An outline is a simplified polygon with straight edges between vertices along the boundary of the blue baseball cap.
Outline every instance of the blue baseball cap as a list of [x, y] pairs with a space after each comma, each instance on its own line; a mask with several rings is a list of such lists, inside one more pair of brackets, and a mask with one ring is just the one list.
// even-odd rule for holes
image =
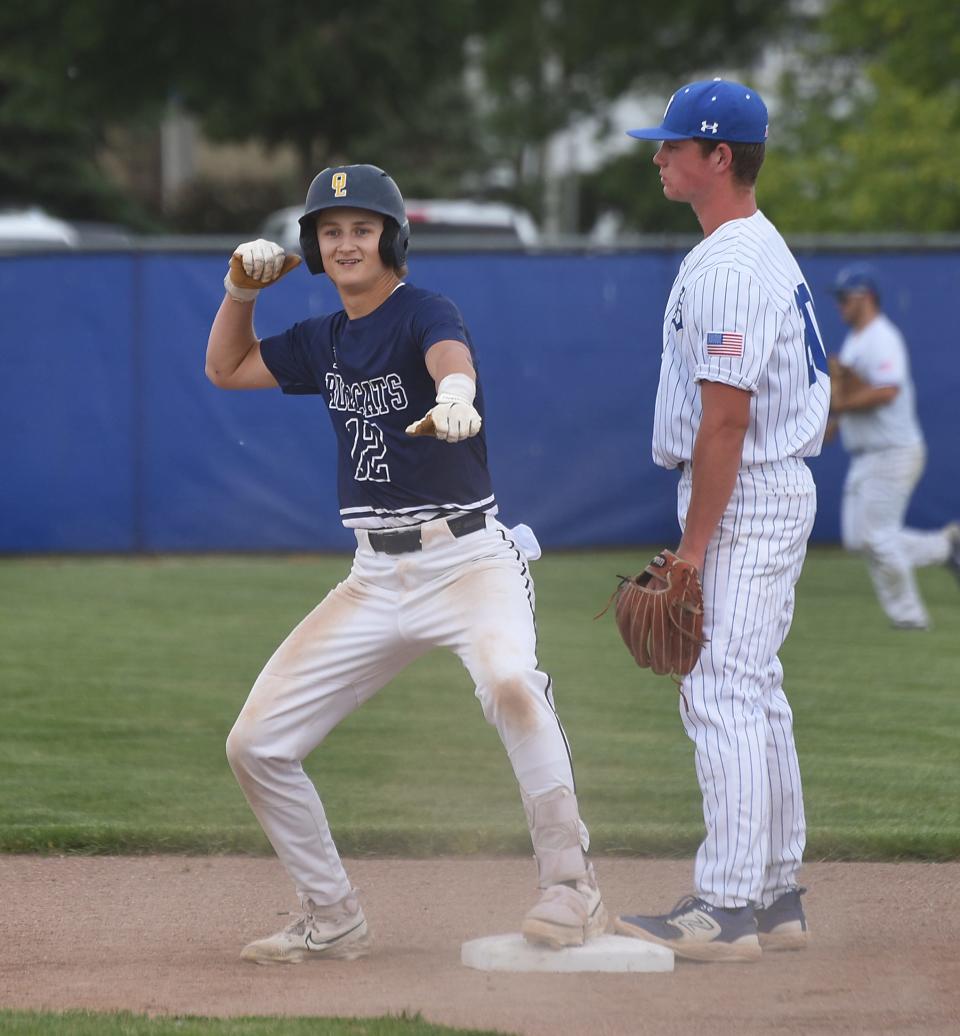
[[832, 292], [837, 297], [855, 293], [870, 293], [879, 298], [878, 276], [875, 268], [865, 262], [848, 266], [840, 270], [835, 280]]
[[678, 89], [668, 103], [660, 126], [630, 130], [627, 134], [638, 139], [661, 140], [677, 140], [695, 138], [713, 139], [739, 143], [765, 143], [768, 130], [768, 114], [766, 106], [756, 91], [740, 83], [719, 78], [691, 83]]

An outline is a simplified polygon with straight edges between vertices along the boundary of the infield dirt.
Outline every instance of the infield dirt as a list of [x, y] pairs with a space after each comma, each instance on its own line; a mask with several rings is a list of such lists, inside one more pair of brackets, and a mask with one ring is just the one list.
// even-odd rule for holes
[[[517, 859], [356, 859], [345, 862], [361, 896], [376, 944], [370, 958], [354, 962], [319, 962], [287, 967], [259, 967], [238, 961], [243, 943], [284, 926], [297, 901], [277, 861], [252, 857], [64, 857], [0, 856], [0, 888], [3, 894], [0, 1007], [23, 1009], [129, 1010], [148, 1014], [362, 1016], [418, 1012], [433, 1022], [536, 1036], [649, 1034], [860, 1033], [957, 1033], [960, 1029], [960, 863], [812, 863], [805, 866], [806, 906], [814, 941], [805, 952], [772, 954], [753, 965], [700, 965], [678, 961], [673, 974], [566, 975], [482, 973], [462, 967], [458, 958], [463, 940], [515, 930], [535, 895], [533, 861]], [[597, 858], [595, 864], [610, 913], [666, 911], [690, 886], [690, 861]]]

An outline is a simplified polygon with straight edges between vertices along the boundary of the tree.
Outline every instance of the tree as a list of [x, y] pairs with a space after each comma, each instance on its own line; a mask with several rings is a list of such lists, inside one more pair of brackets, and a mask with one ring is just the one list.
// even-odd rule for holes
[[[602, 116], [613, 99], [639, 83], [667, 91], [687, 69], [714, 67], [720, 55], [725, 68], [752, 54], [777, 31], [788, 0], [679, 0], [664, 10], [633, 0], [597, 8], [593, 0], [429, 0], [399, 9], [394, 0], [372, 0], [333, 8], [302, 0], [269, 5], [251, 0], [66, 0], [32, 0], [31, 5], [5, 5], [0, 11], [0, 123], [10, 132], [25, 131], [25, 111], [41, 113], [30, 142], [38, 174], [15, 185], [55, 202], [65, 216], [96, 195], [90, 180], [98, 175], [98, 157], [111, 130], [120, 127], [148, 132], [156, 127], [172, 98], [200, 120], [205, 133], [218, 139], [293, 145], [300, 159], [290, 198], [300, 199], [312, 173], [332, 160], [370, 160], [390, 167], [409, 193], [450, 193], [502, 183], [513, 200], [526, 200], [536, 212], [549, 192], [544, 150], [554, 133], [582, 115]], [[88, 191], [88, 200], [66, 200], [55, 184], [71, 179]], [[0, 193], [15, 186], [0, 167]]]
[[821, 28], [827, 42], [825, 56], [859, 57], [871, 68], [884, 68], [926, 96], [936, 95], [945, 89], [957, 89], [960, 84], [960, 9], [940, 0], [860, 0], [855, 4], [829, 0], [823, 14]]
[[[137, 224], [145, 218], [101, 172], [94, 157], [101, 140], [97, 121], [88, 117], [80, 100], [83, 84], [77, 82], [77, 67], [56, 53], [56, 33], [50, 29], [61, 12], [56, 5], [41, 1], [29, 9], [0, 8], [0, 128], [5, 146], [0, 151], [0, 204], [19, 205], [41, 203], [57, 214], [87, 219], [124, 217]], [[52, 43], [48, 51], [42, 44], [46, 35]]]
[[931, 232], [960, 230], [960, 94], [960, 9], [928, 0], [863, 0], [857, 5], [831, 0], [784, 74], [767, 163], [762, 173], [759, 193], [764, 210], [786, 231], [825, 232]]
[[[757, 190], [760, 205], [782, 230], [793, 233], [924, 232], [960, 230], [960, 66], [960, 8], [934, 0], [828, 0], [813, 14], [795, 13], [782, 35], [784, 67], [776, 89], [766, 97], [771, 111], [770, 139]], [[588, 212], [611, 206], [621, 213], [628, 228], [650, 232], [690, 230], [676, 206], [664, 205], [659, 191], [635, 187], [644, 179], [630, 156], [613, 160], [585, 182]]]
[[[582, 116], [603, 118], [614, 100], [640, 87], [662, 91], [665, 97], [683, 80], [717, 74], [718, 60], [724, 70], [752, 57], [785, 27], [788, 0], [720, 0], [677, 0], [665, 8], [636, 0], [598, 7], [593, 0], [489, 0], [480, 6], [475, 54], [489, 102], [484, 124], [492, 145], [511, 172], [516, 192], [537, 215], [543, 216], [543, 200], [551, 195], [545, 152], [550, 138]], [[614, 187], [619, 176], [592, 178], [590, 188]], [[567, 226], [561, 229], [575, 231], [583, 227]], [[616, 199], [627, 204], [626, 193]]]
[[[463, 117], [469, 106], [462, 74], [462, 47], [471, 23], [473, 0], [447, 0], [399, 9], [389, 0], [329, 8], [302, 0], [267, 5], [249, 0], [148, 0], [134, 5], [124, 0], [37, 0], [29, 6], [9, 5], [0, 10], [0, 122], [9, 132], [27, 133], [36, 124], [30, 148], [47, 174], [32, 179], [35, 200], [47, 201], [67, 216], [76, 208], [54, 188], [55, 182], [75, 176], [80, 166], [96, 170], [96, 156], [113, 126], [157, 126], [172, 96], [199, 119], [206, 134], [222, 140], [259, 140], [269, 145], [292, 144], [301, 158], [296, 198], [300, 199], [313, 173], [332, 160], [371, 160], [420, 173], [419, 179], [445, 183], [477, 156], [469, 121]], [[17, 195], [22, 189], [0, 169], [0, 194]], [[64, 136], [77, 147], [71, 161], [64, 163]], [[446, 131], [437, 133], [438, 118]]]

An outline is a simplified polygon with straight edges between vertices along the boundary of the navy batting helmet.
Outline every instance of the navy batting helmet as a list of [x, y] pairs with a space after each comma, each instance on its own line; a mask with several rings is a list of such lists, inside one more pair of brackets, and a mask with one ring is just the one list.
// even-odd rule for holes
[[409, 241], [410, 230], [401, 193], [393, 179], [380, 168], [367, 164], [327, 167], [314, 178], [307, 193], [304, 215], [299, 219], [301, 248], [306, 265], [312, 274], [323, 273], [323, 265], [316, 233], [316, 215], [323, 210], [336, 207], [349, 207], [369, 210], [385, 216], [384, 228], [379, 243], [379, 253], [384, 263], [398, 270], [404, 265]]

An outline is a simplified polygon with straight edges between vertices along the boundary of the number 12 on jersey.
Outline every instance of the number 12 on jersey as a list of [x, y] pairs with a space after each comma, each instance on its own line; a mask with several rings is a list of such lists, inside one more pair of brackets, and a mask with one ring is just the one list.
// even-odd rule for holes
[[346, 428], [353, 434], [353, 442], [351, 448], [351, 457], [356, 465], [354, 475], [356, 481], [390, 482], [389, 467], [385, 460], [386, 448], [382, 433], [379, 427], [360, 418], [352, 417], [345, 422]]

